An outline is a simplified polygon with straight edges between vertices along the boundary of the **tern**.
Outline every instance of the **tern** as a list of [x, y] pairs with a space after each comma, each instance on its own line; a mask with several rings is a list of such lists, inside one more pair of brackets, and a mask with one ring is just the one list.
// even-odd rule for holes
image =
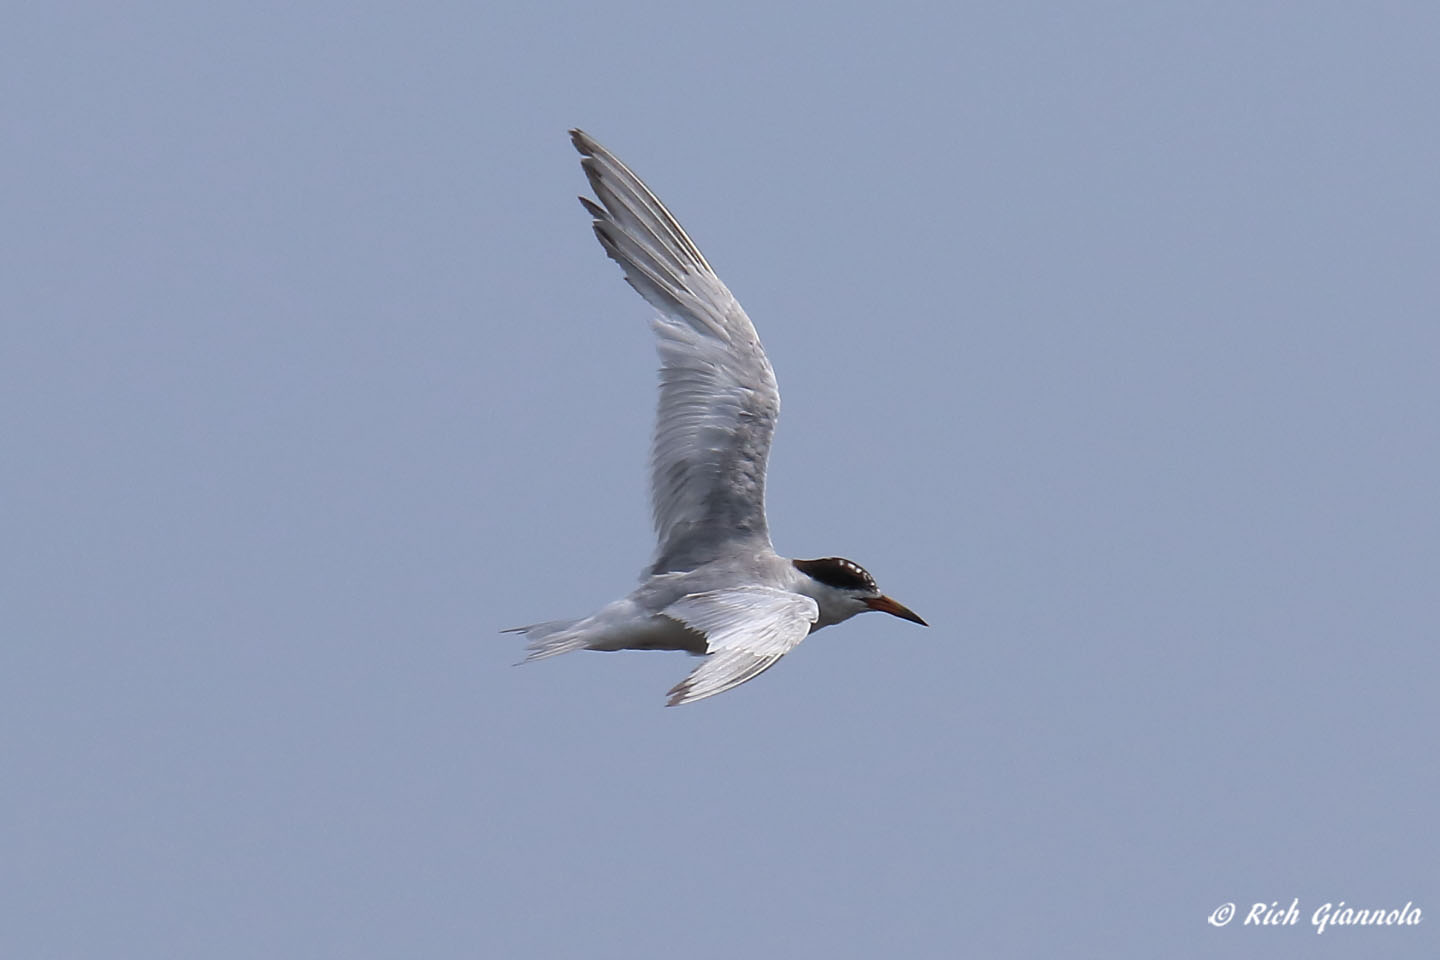
[[621, 266], [626, 281], [659, 312], [652, 322], [660, 357], [660, 396], [651, 454], [651, 495], [658, 547], [636, 590], [582, 619], [549, 621], [506, 630], [526, 636], [528, 662], [576, 650], [680, 650], [706, 658], [669, 693], [668, 706], [691, 703], [729, 690], [765, 672], [811, 632], [874, 609], [926, 626], [918, 615], [881, 592], [869, 572], [846, 558], [788, 559], [775, 553], [769, 535], [764, 502], [766, 463], [781, 404], [776, 379], [751, 320], [671, 213], [634, 173], [589, 135], [577, 129], [569, 132], [598, 203], [581, 196], [602, 249]]

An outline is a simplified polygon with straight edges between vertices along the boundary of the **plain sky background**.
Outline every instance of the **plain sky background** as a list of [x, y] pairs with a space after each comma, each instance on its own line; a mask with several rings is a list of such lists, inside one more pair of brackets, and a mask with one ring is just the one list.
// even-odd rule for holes
[[[1433, 957], [1440, 953], [1440, 647], [1440, 14], [1431, 3], [695, 4], [621, 1], [590, 4], [22, 3], [0, 30], [0, 318], [0, 954], [7, 958], [500, 957]], [[757, 322], [785, 395], [768, 490], [774, 540], [783, 554], [854, 557], [932, 627], [869, 615], [816, 635], [762, 679], [694, 707], [663, 709], [664, 692], [694, 665], [683, 654], [578, 654], [515, 669], [522, 644], [500, 628], [583, 613], [629, 589], [652, 548], [645, 480], [656, 366], [644, 305], [601, 252], [574, 197], [586, 186], [564, 131], [582, 125], [638, 171], [673, 209]], [[1311, 930], [1316, 906], [1423, 907], [1419, 928]], [[1216, 906], [1297, 898], [1304, 916], [1296, 929], [1213, 928]]]

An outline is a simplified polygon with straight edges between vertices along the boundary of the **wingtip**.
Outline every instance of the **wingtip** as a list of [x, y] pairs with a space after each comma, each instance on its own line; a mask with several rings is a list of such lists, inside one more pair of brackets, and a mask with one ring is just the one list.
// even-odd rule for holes
[[696, 702], [705, 699], [713, 694], [708, 693], [698, 696], [694, 695], [693, 677], [687, 677], [667, 691], [667, 698], [666, 707], [674, 707]]
[[590, 135], [580, 128], [576, 127], [568, 131], [572, 143], [579, 153], [586, 156], [592, 156], [595, 152], [598, 145]]
[[599, 205], [585, 196], [579, 196], [577, 198], [586, 211], [596, 220], [604, 219], [607, 215], [604, 209]]

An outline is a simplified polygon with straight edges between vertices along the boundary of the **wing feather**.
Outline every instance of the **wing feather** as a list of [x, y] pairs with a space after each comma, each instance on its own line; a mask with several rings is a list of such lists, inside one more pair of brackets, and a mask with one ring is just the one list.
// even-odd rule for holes
[[688, 677], [669, 691], [669, 707], [692, 702], [727, 691], [765, 671], [807, 636], [819, 613], [817, 603], [808, 597], [775, 588], [754, 586], [690, 594], [667, 607], [664, 614], [705, 635], [709, 656]]
[[737, 547], [770, 548], [764, 505], [765, 468], [779, 410], [779, 395], [773, 371], [748, 316], [665, 206], [625, 165], [581, 130], [571, 130], [572, 142], [583, 156], [582, 165], [599, 203], [581, 198], [602, 247], [622, 267], [627, 282], [662, 315], [653, 322], [661, 361], [659, 405], [651, 455], [652, 504], [659, 545], [649, 574], [690, 570]]

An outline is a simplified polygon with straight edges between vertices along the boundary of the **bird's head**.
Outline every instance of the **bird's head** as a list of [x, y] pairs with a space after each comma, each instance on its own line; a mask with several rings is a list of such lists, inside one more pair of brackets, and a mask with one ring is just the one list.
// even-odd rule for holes
[[808, 579], [802, 585], [803, 592], [815, 599], [821, 611], [817, 627], [840, 622], [868, 610], [881, 611], [924, 626], [929, 625], [911, 610], [882, 593], [871, 575], [856, 563], [842, 558], [831, 557], [811, 560], [792, 560], [793, 565]]

